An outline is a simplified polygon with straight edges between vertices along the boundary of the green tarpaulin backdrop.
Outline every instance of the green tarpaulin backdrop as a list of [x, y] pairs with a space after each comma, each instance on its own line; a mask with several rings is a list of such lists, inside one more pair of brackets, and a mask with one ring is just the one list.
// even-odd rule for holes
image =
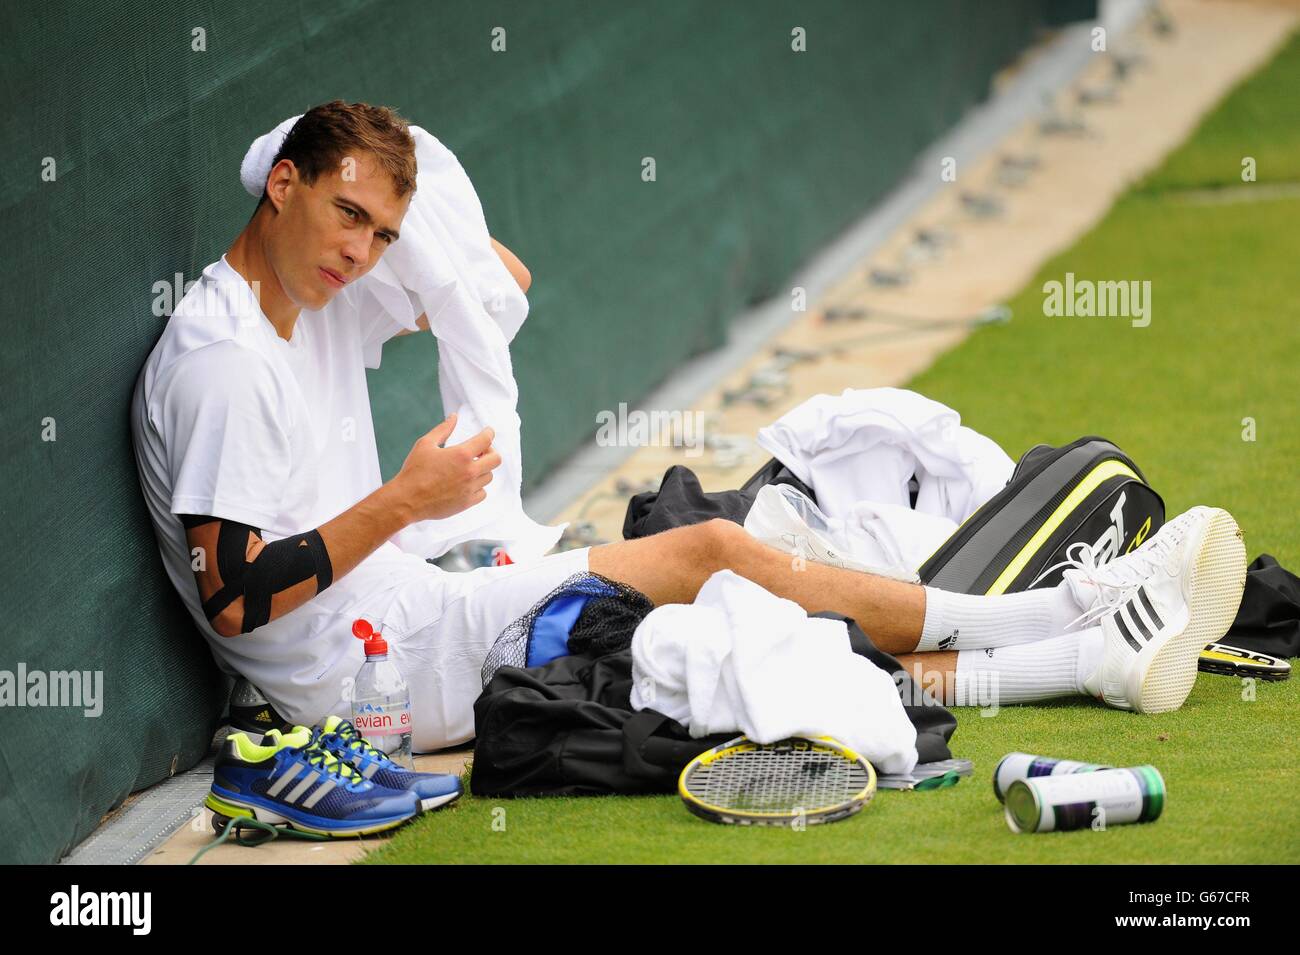
[[[1018, 54], [1047, 21], [1047, 0], [780, 3], [774, 2], [439, 2], [343, 0], [334, 3], [106, 4], [73, 0], [15, 11], [0, 42], [3, 138], [0, 201], [10, 228], [0, 303], [5, 324], [2, 511], [6, 535], [0, 558], [5, 634], [0, 646], [0, 671], [102, 671], [102, 715], [70, 707], [0, 708], [0, 861], [57, 861], [131, 792], [191, 766], [204, 756], [223, 707], [221, 679], [162, 571], [130, 456], [127, 410], [132, 381], [165, 320], [169, 283], [191, 280], [224, 251], [254, 207], [237, 180], [246, 144], [282, 118], [334, 97], [391, 104], [455, 151], [479, 189], [489, 227], [532, 270], [531, 316], [513, 346], [530, 484], [594, 433], [596, 411], [636, 401], [688, 357], [723, 342], [728, 321], [748, 304], [785, 291], [791, 271], [880, 198], [919, 152], [987, 93], [989, 77]], [[390, 344], [371, 384], [385, 473], [392, 474], [414, 438], [438, 421], [432, 338]], [[791, 50], [793, 29], [805, 30], [806, 53]], [[644, 158], [655, 160], [656, 181], [641, 180]], [[505, 51], [492, 49], [497, 29], [504, 30]]]

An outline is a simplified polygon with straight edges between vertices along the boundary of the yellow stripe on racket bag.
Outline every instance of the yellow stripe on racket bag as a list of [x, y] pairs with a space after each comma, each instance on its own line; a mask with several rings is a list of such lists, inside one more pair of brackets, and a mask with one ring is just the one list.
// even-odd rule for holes
[[1094, 490], [1107, 480], [1117, 476], [1127, 476], [1137, 480], [1142, 480], [1129, 466], [1119, 460], [1107, 460], [1098, 465], [1083, 478], [1048, 518], [985, 593], [989, 595], [1003, 594], [1006, 590], [1065, 520]]

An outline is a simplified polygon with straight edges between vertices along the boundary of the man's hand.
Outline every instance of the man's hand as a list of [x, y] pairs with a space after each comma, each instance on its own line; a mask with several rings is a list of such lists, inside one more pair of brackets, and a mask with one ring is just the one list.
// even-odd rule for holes
[[485, 486], [492, 481], [492, 471], [501, 464], [501, 457], [491, 446], [494, 435], [493, 429], [487, 428], [460, 444], [448, 447], [441, 446], [454, 429], [457, 416], [453, 413], [443, 422], [417, 440], [400, 471], [389, 483], [405, 506], [410, 521], [446, 518], [465, 510], [486, 498]]

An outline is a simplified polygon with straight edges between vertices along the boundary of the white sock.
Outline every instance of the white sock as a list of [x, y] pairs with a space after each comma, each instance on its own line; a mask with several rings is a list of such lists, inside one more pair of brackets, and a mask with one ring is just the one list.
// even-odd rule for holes
[[993, 596], [974, 596], [943, 591], [926, 586], [926, 604], [923, 630], [915, 652], [1003, 647], [1046, 639], [1066, 633], [1066, 626], [1084, 611], [1076, 602], [1071, 590], [1064, 586]]
[[945, 687], [945, 705], [968, 705], [989, 706], [1031, 702], [1079, 694], [1090, 695], [1083, 686], [1101, 664], [1105, 639], [1100, 627], [1091, 627], [1084, 630], [1024, 645], [959, 651], [953, 684]]

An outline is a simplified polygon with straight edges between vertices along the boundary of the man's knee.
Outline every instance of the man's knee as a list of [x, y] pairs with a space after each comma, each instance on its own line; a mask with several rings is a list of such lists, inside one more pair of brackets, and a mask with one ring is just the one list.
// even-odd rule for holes
[[694, 543], [698, 551], [698, 560], [702, 563], [714, 568], [720, 568], [728, 566], [741, 550], [755, 540], [738, 524], [725, 518], [714, 518], [692, 526], [694, 530]]

